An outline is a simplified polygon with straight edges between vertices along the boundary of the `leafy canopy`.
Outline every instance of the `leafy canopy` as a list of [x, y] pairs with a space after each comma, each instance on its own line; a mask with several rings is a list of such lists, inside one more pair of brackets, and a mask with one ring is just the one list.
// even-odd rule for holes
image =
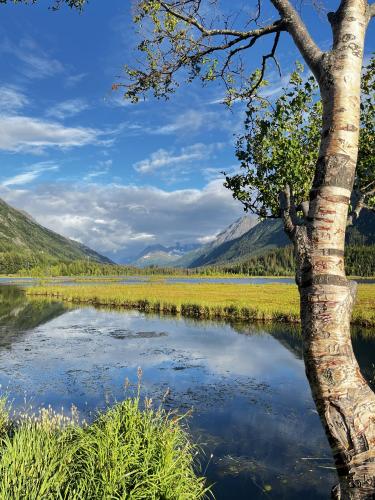
[[[279, 194], [288, 184], [291, 188], [297, 209], [301, 210], [304, 202], [308, 200], [319, 152], [322, 117], [322, 104], [318, 97], [318, 87], [314, 77], [303, 78], [303, 66], [297, 63], [296, 69], [291, 75], [288, 86], [275, 102], [271, 102], [264, 98], [249, 101], [245, 123], [245, 135], [239, 138], [237, 145], [237, 156], [241, 163], [241, 172], [231, 176], [227, 175], [225, 184], [233, 193], [233, 197], [242, 202], [246, 211], [250, 211], [261, 217], [280, 217]], [[375, 134], [375, 58], [373, 57], [365, 69], [362, 81], [361, 114], [361, 122], [358, 159], [354, 191], [363, 198], [363, 206], [375, 208], [375, 177], [374, 166], [375, 154], [374, 150]]]

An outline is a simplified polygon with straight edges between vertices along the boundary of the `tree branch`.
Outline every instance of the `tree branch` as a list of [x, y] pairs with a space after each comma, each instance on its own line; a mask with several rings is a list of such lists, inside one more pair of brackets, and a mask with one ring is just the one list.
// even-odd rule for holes
[[306, 220], [308, 216], [309, 210], [309, 206], [310, 204], [308, 200], [306, 200], [302, 202], [297, 209], [300, 209], [302, 212], [304, 219]]
[[[361, 188], [361, 191], [368, 195], [374, 194], [375, 190], [375, 188], [373, 188], [374, 184], [375, 184], [375, 180], [373, 180], [365, 186]], [[372, 188], [374, 189], [369, 189]]]
[[[236, 49], [231, 51], [228, 55], [229, 60], [232, 56], [239, 52], [254, 45], [257, 39], [265, 35], [276, 33], [276, 39], [278, 42], [278, 36], [283, 29], [281, 23], [277, 22], [273, 24], [259, 30], [255, 30], [246, 34], [248, 35], [238, 36], [231, 40], [220, 45], [212, 46], [198, 52], [192, 56], [190, 56], [190, 60], [199, 59], [207, 55], [217, 51], [222, 51], [232, 47], [238, 43], [246, 39], [251, 39], [249, 43]], [[262, 57], [270, 58], [274, 56], [277, 44], [277, 41], [273, 49], [271, 54]]]
[[286, 29], [289, 32], [306, 62], [314, 74], [318, 79], [320, 73], [321, 65], [320, 61], [323, 53], [312, 38], [306, 26], [299, 15], [289, 1], [290, 0], [271, 0], [272, 3], [278, 11], [283, 22], [285, 23]]
[[296, 210], [291, 192], [290, 186], [286, 184], [284, 191], [280, 192], [279, 197], [281, 215], [284, 223], [284, 227], [285, 231], [291, 240], [294, 241], [295, 232], [298, 224], [298, 220]]
[[366, 195], [365, 194], [360, 192], [361, 191], [356, 191], [354, 192], [353, 193], [353, 208], [348, 216], [347, 223], [347, 227], [352, 225], [355, 223], [359, 216], [362, 209], [364, 208], [365, 204], [365, 199]]
[[278, 68], [280, 74], [280, 68], [278, 62], [275, 57], [277, 47], [279, 42], [280, 36], [280, 32], [277, 32], [275, 36], [274, 42], [271, 50], [272, 51], [267, 54], [263, 56], [262, 57], [262, 64], [260, 73], [259, 78], [255, 84], [252, 87], [249, 93], [250, 96], [257, 90], [263, 81], [266, 69], [267, 59], [272, 58], [275, 62]]
[[170, 15], [195, 27], [201, 32], [204, 37], [218, 36], [232, 36], [237, 37], [239, 41], [253, 37], [258, 38], [266, 34], [275, 33], [275, 30], [280, 31], [282, 30], [281, 24], [283, 20], [279, 20], [269, 25], [254, 30], [244, 31], [223, 28], [219, 29], [208, 29], [205, 27], [194, 17], [185, 15], [174, 9], [168, 4], [164, 2], [160, 2], [160, 4]]

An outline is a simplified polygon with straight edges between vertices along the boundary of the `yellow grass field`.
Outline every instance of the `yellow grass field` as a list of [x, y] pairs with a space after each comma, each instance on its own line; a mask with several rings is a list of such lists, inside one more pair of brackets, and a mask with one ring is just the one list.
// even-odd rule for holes
[[[290, 322], [299, 322], [299, 300], [298, 291], [295, 285], [281, 284], [267, 284], [255, 285], [234, 284], [190, 283], [186, 284], [149, 282], [147, 283], [91, 285], [73, 286], [38, 286], [27, 289], [26, 293], [31, 296], [41, 296], [69, 302], [76, 303], [139, 309], [139, 310], [178, 314], [185, 316], [208, 318], [223, 318], [243, 320], [268, 320]], [[360, 284], [358, 288], [358, 297], [353, 316], [353, 324], [368, 326], [375, 326], [375, 285]]]

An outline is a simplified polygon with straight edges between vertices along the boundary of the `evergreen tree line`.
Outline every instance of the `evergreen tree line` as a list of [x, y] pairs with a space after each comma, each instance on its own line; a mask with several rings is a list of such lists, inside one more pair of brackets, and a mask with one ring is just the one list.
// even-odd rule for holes
[[[258, 256], [254, 256], [231, 264], [210, 267], [211, 271], [215, 272], [235, 274], [242, 274], [254, 276], [289, 276], [294, 274], [295, 270], [295, 263], [292, 245], [281, 248], [272, 250], [264, 254]], [[375, 276], [375, 245], [363, 246], [365, 245], [347, 245], [345, 252], [345, 263], [347, 275], [354, 276], [368, 277]]]
[[107, 264], [101, 263], [90, 259], [58, 261], [49, 255], [41, 253], [24, 253], [10, 251], [6, 252], [0, 252], [0, 274], [7, 275], [11, 275], [15, 274], [20, 276], [39, 277], [78, 276], [114, 276], [141, 275], [162, 275], [181, 274], [181, 269], [177, 269], [152, 266], [145, 269], [139, 268], [129, 265]]
[[[52, 277], [61, 276], [94, 276], [167, 275], [203, 275], [208, 276], [218, 274], [261, 276], [289, 276], [295, 273], [295, 264], [292, 246], [287, 246], [282, 248], [271, 250], [261, 255], [255, 256], [228, 264], [214, 265], [192, 269], [187, 269], [153, 266], [145, 268], [139, 268], [129, 265], [103, 264], [89, 259], [72, 261], [59, 262], [48, 256], [39, 253], [0, 252], [0, 274], [7, 275], [16, 274], [21, 276], [40, 277], [48, 276]], [[375, 276], [375, 245], [366, 246], [360, 245], [349, 245], [346, 249], [346, 271], [347, 275], [366, 277]]]

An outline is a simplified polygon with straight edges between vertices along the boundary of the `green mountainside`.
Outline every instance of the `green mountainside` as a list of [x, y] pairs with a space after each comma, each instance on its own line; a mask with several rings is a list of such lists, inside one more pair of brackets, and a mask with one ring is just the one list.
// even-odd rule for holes
[[205, 265], [206, 261], [211, 260], [216, 253], [217, 249], [222, 249], [218, 251], [221, 253], [228, 246], [230, 246], [231, 242], [235, 241], [241, 237], [257, 225], [257, 220], [252, 216], [245, 215], [235, 221], [221, 232], [210, 242], [184, 255], [172, 265], [176, 267], [187, 267], [191, 268]]
[[[263, 253], [223, 264], [212, 265], [208, 267], [200, 268], [195, 268], [208, 274], [221, 273], [228, 274], [243, 274], [253, 276], [293, 276], [295, 273], [295, 264], [293, 248], [291, 245], [266, 251]], [[354, 276], [371, 277], [375, 276], [375, 245], [347, 245], [345, 251], [345, 262], [346, 274], [349, 276]]]
[[[237, 262], [242, 262], [252, 257], [256, 257], [266, 255], [272, 250], [281, 249], [291, 244], [283, 229], [283, 225], [281, 219], [269, 219], [260, 222], [240, 237], [225, 242], [213, 248], [205, 247], [198, 252], [184, 255], [184, 264], [190, 268], [221, 265]], [[354, 246], [370, 246], [375, 244], [375, 213], [369, 210], [363, 209], [357, 221], [353, 226], [348, 228], [346, 238], [347, 245]]]
[[242, 236], [231, 241], [226, 242], [215, 248], [210, 252], [200, 257], [192, 262], [189, 267], [197, 267], [222, 263], [226, 263], [268, 251], [273, 248], [282, 247], [288, 245], [289, 241], [287, 236], [283, 230], [281, 221], [269, 219], [259, 223]]
[[80, 260], [88, 260], [100, 263], [111, 263], [110, 259], [105, 257], [85, 246], [77, 242], [64, 237], [40, 225], [31, 217], [23, 212], [12, 207], [0, 199], [0, 272], [16, 272], [22, 268], [28, 268], [43, 264], [52, 264], [58, 262], [68, 262]]
[[362, 209], [362, 210], [358, 219], [353, 226], [348, 227], [346, 234], [346, 243], [350, 245], [375, 245], [375, 212], [371, 210], [366, 209]]

